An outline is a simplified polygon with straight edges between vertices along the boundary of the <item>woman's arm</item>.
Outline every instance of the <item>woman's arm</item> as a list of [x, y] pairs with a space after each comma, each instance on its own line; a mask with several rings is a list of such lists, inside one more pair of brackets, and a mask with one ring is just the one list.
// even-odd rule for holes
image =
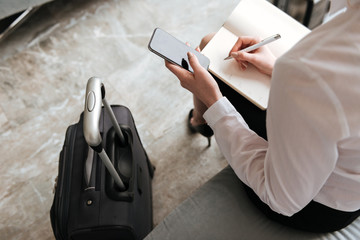
[[267, 130], [268, 142], [249, 129], [243, 118], [230, 103], [224, 98], [217, 102], [205, 112], [204, 117], [213, 130], [220, 149], [239, 178], [256, 192], [259, 198], [275, 211], [284, 215], [290, 216], [299, 211], [318, 195], [327, 180], [334, 170], [338, 156], [337, 147], [337, 142], [344, 135], [341, 131], [336, 105], [332, 104], [327, 89], [323, 89], [322, 78], [318, 75], [314, 74], [308, 66], [296, 60], [282, 59], [277, 63], [274, 75], [267, 113]]

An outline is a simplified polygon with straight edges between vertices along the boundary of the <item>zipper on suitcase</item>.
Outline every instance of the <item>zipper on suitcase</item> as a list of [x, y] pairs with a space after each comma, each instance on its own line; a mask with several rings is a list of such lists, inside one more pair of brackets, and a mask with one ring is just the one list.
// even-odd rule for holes
[[[71, 140], [70, 144], [65, 144], [64, 153], [64, 158], [62, 162], [63, 166], [61, 176], [62, 174], [62, 184], [60, 184], [59, 195], [59, 199], [61, 199], [58, 206], [59, 220], [59, 233], [62, 239], [66, 239], [66, 236], [63, 236], [63, 234], [67, 235], [67, 224], [69, 209], [69, 201], [71, 177], [72, 169], [72, 163], [74, 148], [75, 138], [76, 140], [77, 125], [72, 125], [69, 130], [69, 135], [65, 138]], [[71, 161], [66, 162], [65, 158]]]

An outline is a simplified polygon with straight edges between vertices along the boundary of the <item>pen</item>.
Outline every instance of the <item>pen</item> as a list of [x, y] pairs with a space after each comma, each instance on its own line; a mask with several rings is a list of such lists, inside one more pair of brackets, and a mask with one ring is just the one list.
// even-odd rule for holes
[[[258, 43], [241, 50], [241, 52], [250, 52], [259, 48], [276, 40], [281, 38], [280, 34], [275, 34], [277, 35], [274, 35], [264, 39]], [[231, 55], [227, 57], [223, 60], [227, 60], [233, 58]]]

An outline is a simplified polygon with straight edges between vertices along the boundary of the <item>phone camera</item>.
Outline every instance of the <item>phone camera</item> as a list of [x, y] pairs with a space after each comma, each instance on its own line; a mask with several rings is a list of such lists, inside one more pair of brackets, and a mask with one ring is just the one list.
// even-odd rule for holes
[[184, 69], [189, 70], [189, 66], [187, 62], [184, 58], [182, 58], [181, 65]]

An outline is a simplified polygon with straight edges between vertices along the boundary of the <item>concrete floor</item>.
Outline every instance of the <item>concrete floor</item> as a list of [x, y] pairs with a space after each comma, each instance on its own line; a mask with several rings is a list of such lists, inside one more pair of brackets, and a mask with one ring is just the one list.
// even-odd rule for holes
[[0, 183], [0, 239], [54, 239], [50, 224], [49, 211], [53, 198], [53, 187], [58, 168], [58, 156], [62, 146], [67, 126], [77, 121], [83, 108], [86, 82], [92, 76], [98, 76], [102, 78], [107, 89], [109, 102], [128, 106], [133, 113], [141, 139], [150, 158], [157, 169], [153, 183], [154, 224], [158, 223], [197, 188], [227, 165], [214, 140], [212, 147], [206, 148], [208, 140], [199, 135], [191, 135], [186, 127], [187, 114], [192, 107], [191, 94], [181, 88], [177, 80], [164, 66], [163, 60], [148, 51], [147, 44], [154, 28], [161, 27], [183, 41], [188, 41], [194, 48], [206, 33], [217, 31], [239, 1], [229, 0], [214, 1], [200, 0], [194, 1], [134, 0], [58, 0], [44, 6], [12, 34], [0, 43]]

